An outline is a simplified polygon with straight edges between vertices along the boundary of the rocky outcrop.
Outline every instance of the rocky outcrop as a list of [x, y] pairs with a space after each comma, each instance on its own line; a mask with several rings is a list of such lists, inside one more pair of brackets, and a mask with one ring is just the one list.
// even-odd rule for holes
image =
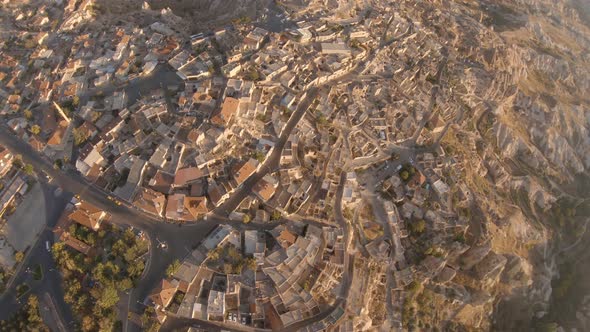
[[479, 246], [474, 246], [467, 250], [463, 255], [459, 257], [459, 263], [462, 270], [469, 270], [484, 259], [488, 254], [491, 250], [491, 245], [489, 241], [484, 244]]
[[475, 265], [475, 272], [477, 276], [481, 281], [484, 285], [489, 286], [493, 285], [499, 278], [498, 278], [504, 269], [507, 261], [506, 257], [497, 254], [492, 251], [487, 254], [479, 263]]

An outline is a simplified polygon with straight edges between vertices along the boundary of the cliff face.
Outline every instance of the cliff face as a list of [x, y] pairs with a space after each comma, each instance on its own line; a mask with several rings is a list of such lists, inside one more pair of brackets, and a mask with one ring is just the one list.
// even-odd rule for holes
[[[564, 268], [577, 251], [584, 247], [585, 228], [590, 216], [588, 205], [589, 191], [582, 188], [589, 183], [590, 155], [590, 84], [590, 44], [589, 5], [575, 0], [521, 0], [514, 1], [482, 1], [475, 3], [456, 1], [432, 1], [427, 4], [402, 6], [402, 13], [420, 24], [420, 32], [429, 36], [429, 41], [448, 46], [450, 55], [446, 77], [442, 83], [438, 101], [453, 100], [451, 108], [464, 110], [460, 121], [452, 126], [440, 145], [463, 163], [457, 181], [463, 195], [469, 197], [455, 205], [456, 211], [468, 207], [471, 213], [458, 217], [469, 220], [468, 239], [469, 249], [456, 256], [452, 255], [451, 244], [447, 244], [446, 264], [456, 271], [443, 270], [434, 281], [460, 287], [466, 291], [460, 302], [462, 306], [447, 319], [452, 327], [462, 326], [471, 329], [523, 330], [540, 329], [554, 323], [568, 327], [581, 326], [574, 322], [587, 315], [588, 299], [574, 294], [572, 283], [581, 275]], [[577, 317], [560, 318], [559, 303], [565, 303], [568, 299], [582, 306]], [[476, 294], [487, 294], [491, 300], [474, 301]], [[381, 59], [380, 68], [387, 68], [387, 59]]]
[[[562, 263], [569, 261], [570, 254], [557, 257], [556, 253], [575, 242], [585, 231], [584, 224], [589, 218], [586, 206], [588, 195], [575, 189], [574, 183], [587, 178], [590, 165], [590, 100], [586, 92], [590, 87], [589, 65], [590, 33], [588, 26], [588, 5], [577, 1], [545, 1], [523, 0], [511, 5], [507, 3], [479, 8], [482, 20], [490, 29], [486, 33], [491, 37], [477, 41], [484, 50], [493, 50], [492, 56], [486, 56], [485, 52], [469, 51], [467, 55], [481, 63], [483, 67], [465, 70], [465, 102], [473, 107], [487, 104], [486, 121], [480, 123], [478, 134], [484, 140], [482, 158], [492, 179], [498, 184], [497, 192], [507, 196], [517, 214], [507, 215], [505, 225], [490, 225], [491, 251], [479, 262], [474, 265], [475, 272], [482, 278], [482, 284], [496, 294], [495, 323], [498, 330], [507, 330], [535, 328], [552, 323], [572, 327], [577, 325], [559, 318], [557, 300], [565, 301], [572, 288], [563, 281], [570, 272], [564, 271]], [[530, 250], [519, 250], [517, 242], [510, 248], [501, 237], [517, 241], [524, 234], [531, 242]], [[575, 206], [569, 216], [570, 222], [555, 222], [563, 213], [564, 200]], [[506, 201], [494, 200], [490, 209], [506, 212]], [[467, 49], [471, 41], [457, 40], [457, 47]], [[574, 297], [582, 306], [588, 299]], [[498, 284], [491, 282], [496, 275], [500, 276]], [[586, 309], [581, 309], [577, 316], [584, 317]], [[502, 20], [497, 17], [503, 10], [506, 14]], [[469, 255], [469, 267], [474, 263]], [[525, 317], [526, 323], [516, 323]]]

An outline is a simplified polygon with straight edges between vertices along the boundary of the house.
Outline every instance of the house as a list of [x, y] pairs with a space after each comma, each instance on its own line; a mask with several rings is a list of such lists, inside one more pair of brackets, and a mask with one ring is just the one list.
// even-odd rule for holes
[[274, 195], [276, 191], [278, 184], [277, 180], [267, 175], [265, 177], [255, 184], [252, 190], [261, 200], [265, 202], [271, 199]]
[[170, 195], [167, 202], [166, 207], [166, 218], [174, 220], [184, 220], [186, 216], [184, 204], [185, 195], [180, 193], [175, 193], [177, 194]]
[[279, 244], [285, 249], [289, 247], [295, 243], [297, 239], [297, 236], [289, 231], [285, 229], [281, 231], [279, 235], [276, 239]]
[[162, 217], [166, 202], [166, 198], [164, 194], [161, 193], [148, 188], [142, 188], [138, 194], [135, 198], [132, 204], [138, 208], [152, 214]]
[[145, 168], [146, 168], [147, 162], [141, 159], [137, 158], [132, 158], [134, 159], [127, 178], [127, 181], [123, 187], [119, 187], [113, 192], [122, 199], [126, 201], [131, 201], [135, 195], [142, 181]]
[[207, 305], [207, 319], [210, 320], [223, 321], [225, 317], [225, 293], [220, 291], [211, 290], [209, 294]]
[[12, 162], [14, 157], [12, 153], [9, 150], [4, 147], [0, 146], [0, 177], [3, 177], [9, 171], [12, 166]]
[[202, 170], [198, 168], [194, 167], [188, 167], [190, 168], [179, 169], [176, 173], [174, 177], [174, 181], [172, 185], [174, 187], [184, 187], [193, 183], [202, 178], [206, 176], [206, 173]]
[[194, 263], [187, 259], [185, 259], [177, 270], [173, 275], [174, 279], [179, 280], [179, 290], [186, 293], [193, 283], [196, 277], [199, 270], [199, 266], [194, 264]]
[[4, 214], [7, 208], [13, 200], [15, 196], [26, 184], [24, 180], [20, 176], [16, 176], [12, 181], [10, 185], [5, 189], [0, 196], [0, 215]]
[[268, 31], [264, 29], [257, 27], [247, 35], [244, 40], [244, 45], [249, 49], [256, 49], [260, 48], [264, 40], [268, 34]]
[[232, 227], [227, 225], [219, 225], [211, 232], [203, 242], [202, 245], [207, 251], [211, 250], [216, 247], [222, 244], [229, 236], [232, 231]]
[[174, 181], [174, 176], [168, 173], [158, 170], [154, 176], [149, 182], [149, 186], [154, 190], [161, 193], [165, 194], [169, 194], [171, 189], [172, 184]]
[[259, 164], [259, 162], [255, 159], [250, 158], [249, 160], [240, 165], [236, 165], [233, 168], [233, 175], [236, 186], [240, 186], [247, 178], [255, 172]]
[[246, 230], [244, 233], [244, 251], [246, 255], [253, 255], [256, 249], [257, 240], [258, 236], [258, 232], [255, 230]]
[[192, 197], [184, 196], [184, 207], [192, 217], [194, 219], [196, 219], [203, 215], [204, 215], [208, 212], [207, 205], [207, 201], [205, 197]]
[[335, 54], [336, 55], [341, 55], [350, 56], [351, 54], [351, 50], [343, 43], [321, 43], [322, 54], [327, 55]]
[[92, 247], [82, 241], [79, 240], [72, 236], [67, 232], [65, 232], [61, 234], [60, 239], [62, 241], [68, 246], [77, 251], [83, 254], [88, 256], [92, 255]]
[[76, 208], [68, 217], [79, 224], [84, 226], [91, 230], [96, 231], [99, 229], [102, 222], [108, 214], [101, 209], [85, 201], [81, 201], [74, 204]]
[[223, 103], [221, 112], [212, 117], [211, 122], [217, 125], [222, 126], [226, 126], [230, 122], [232, 118], [236, 113], [238, 109], [239, 104], [239, 100], [235, 98], [231, 97], [226, 97]]
[[179, 287], [179, 282], [176, 280], [163, 279], [161, 282], [151, 295], [149, 295], [149, 298], [157, 309], [163, 310], [167, 308], [172, 300]]

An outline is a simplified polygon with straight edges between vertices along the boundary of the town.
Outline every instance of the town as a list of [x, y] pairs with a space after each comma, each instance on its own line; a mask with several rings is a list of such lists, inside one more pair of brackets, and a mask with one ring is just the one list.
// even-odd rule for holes
[[[449, 30], [441, 31], [450, 13], [435, 8], [441, 3], [372, 1], [371, 7], [337, 5], [330, 13], [312, 4], [298, 14], [289, 3], [265, 9], [265, 17], [273, 15], [280, 25], [243, 15], [195, 33], [187, 29], [177, 11], [144, 3], [127, 20], [109, 21], [104, 1], [59, 0], [20, 7], [5, 0], [2, 6], [14, 19], [7, 23], [18, 31], [0, 40], [0, 202], [0, 307], [23, 306], [12, 324], [27, 321], [58, 331], [136, 330], [243, 331], [265, 330], [298, 331], [437, 330], [440, 323], [452, 330], [488, 328], [483, 318], [493, 310], [495, 286], [511, 284], [505, 291], [531, 283], [529, 264], [489, 238], [503, 226], [486, 226], [485, 220], [511, 218], [481, 197], [500, 202], [517, 192], [503, 161], [498, 147], [484, 147], [483, 138], [504, 133], [479, 97], [490, 84], [476, 69], [467, 69], [476, 49]], [[482, 35], [495, 33], [478, 17], [466, 16]], [[533, 196], [537, 205], [550, 207], [555, 197], [539, 192]], [[531, 248], [543, 239], [532, 235], [522, 244]], [[527, 103], [522, 94], [513, 103]], [[571, 166], [583, 172], [583, 164]]]

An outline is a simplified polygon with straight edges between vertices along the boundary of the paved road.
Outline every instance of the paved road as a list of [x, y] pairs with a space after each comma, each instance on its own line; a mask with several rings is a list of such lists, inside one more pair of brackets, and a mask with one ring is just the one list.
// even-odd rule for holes
[[235, 190], [229, 198], [213, 211], [220, 216], [227, 216], [239, 206], [239, 205], [251, 192], [252, 187], [266, 175], [279, 169], [281, 155], [285, 145], [292, 131], [296, 126], [318, 94], [318, 88], [311, 88], [306, 94], [299, 104], [296, 110], [292, 115], [283, 129], [271, 153], [259, 167], [257, 171], [248, 178], [240, 187]]
[[[52, 245], [54, 236], [52, 230], [59, 218], [67, 202], [71, 199], [71, 195], [64, 193], [59, 196], [55, 196], [54, 193], [56, 187], [41, 180], [41, 185], [44, 192], [45, 205], [46, 209], [46, 226], [27, 253], [26, 258], [22, 264], [22, 268], [15, 277], [13, 286], [0, 296], [0, 319], [6, 319], [16, 311], [21, 305], [25, 303], [26, 296], [21, 299], [16, 299], [15, 287], [22, 283], [26, 283], [31, 287], [30, 294], [36, 294], [40, 299], [46, 295], [50, 297], [56, 306], [50, 310], [55, 310], [54, 316], [59, 317], [64, 325], [74, 320], [69, 306], [64, 301], [63, 290], [61, 286], [62, 281], [61, 276], [57, 271], [53, 258], [50, 252], [46, 250], [46, 241]], [[31, 272], [37, 264], [42, 267], [44, 278], [39, 281], [34, 280]]]

